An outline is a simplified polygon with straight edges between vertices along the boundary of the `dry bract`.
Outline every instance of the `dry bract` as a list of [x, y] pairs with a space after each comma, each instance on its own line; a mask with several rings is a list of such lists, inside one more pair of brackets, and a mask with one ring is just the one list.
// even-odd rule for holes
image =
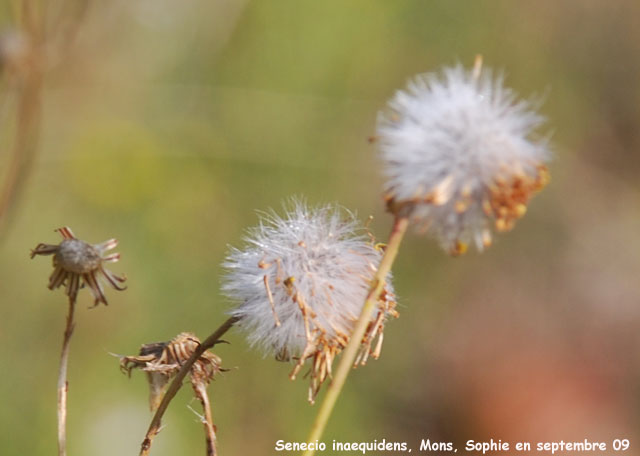
[[[142, 345], [138, 356], [127, 356], [121, 357], [120, 368], [129, 375], [135, 367], [146, 372], [150, 390], [150, 407], [152, 411], [156, 409], [161, 400], [168, 382], [180, 369], [183, 363], [187, 361], [200, 344], [199, 338], [190, 333], [184, 331], [168, 342], [152, 343]], [[220, 357], [206, 350], [202, 355], [193, 365], [190, 371], [190, 377], [195, 390], [196, 385], [207, 385], [219, 371], [223, 371]]]

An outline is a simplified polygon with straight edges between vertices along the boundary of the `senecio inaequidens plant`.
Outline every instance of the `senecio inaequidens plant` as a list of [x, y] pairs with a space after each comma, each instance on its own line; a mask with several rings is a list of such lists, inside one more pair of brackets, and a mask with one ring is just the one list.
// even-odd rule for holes
[[120, 258], [119, 252], [103, 256], [108, 251], [116, 247], [119, 242], [115, 239], [110, 239], [102, 243], [93, 245], [76, 238], [69, 226], [56, 229], [64, 239], [57, 245], [40, 243], [31, 252], [31, 259], [38, 255], [53, 255], [53, 271], [49, 278], [48, 289], [53, 290], [65, 285], [65, 293], [68, 297], [69, 305], [61, 353], [59, 369], [57, 393], [58, 435], [58, 456], [66, 456], [66, 428], [68, 383], [67, 378], [67, 371], [70, 340], [75, 326], [74, 319], [74, 312], [78, 291], [86, 284], [94, 297], [94, 308], [102, 302], [107, 306], [107, 301], [101, 281], [103, 280], [117, 290], [122, 291], [126, 289], [122, 284], [127, 279], [114, 273], [104, 267], [104, 263], [111, 262], [117, 262]]
[[[321, 436], [351, 368], [380, 354], [384, 328], [389, 317], [397, 317], [395, 296], [391, 280], [391, 269], [404, 235], [411, 224], [436, 238], [446, 251], [456, 256], [465, 252], [471, 243], [480, 251], [492, 244], [492, 231], [508, 231], [522, 217], [532, 196], [547, 184], [549, 177], [546, 165], [551, 156], [547, 138], [538, 132], [544, 119], [534, 111], [532, 102], [520, 100], [478, 59], [470, 71], [459, 65], [416, 77], [390, 99], [388, 108], [379, 114], [375, 136], [386, 178], [385, 202], [395, 221], [386, 244], [375, 243], [371, 234], [346, 210], [335, 204], [309, 208], [302, 200], [290, 200], [282, 216], [274, 212], [262, 214], [258, 226], [248, 231], [242, 248], [232, 248], [224, 262], [223, 293], [234, 303], [228, 320], [202, 342], [190, 333], [182, 333], [169, 342], [143, 345], [139, 356], [121, 357], [121, 367], [129, 373], [134, 366], [148, 372], [154, 415], [141, 447], [140, 455], [147, 455], [167, 407], [187, 376], [203, 406], [208, 454], [218, 454], [206, 386], [220, 370], [220, 358], [209, 351], [233, 325], [242, 328], [251, 344], [283, 361], [293, 361], [291, 380], [308, 364], [310, 381], [308, 399], [313, 403], [324, 381], [331, 379], [306, 442], [316, 442]], [[72, 329], [73, 302], [83, 281], [95, 296], [95, 303], [106, 302], [98, 275], [119, 290], [124, 279], [104, 269], [102, 262], [118, 260], [118, 255], [101, 256], [116, 244], [114, 240], [95, 246], [76, 240], [67, 228], [60, 230], [65, 239], [59, 246], [39, 245], [31, 254], [53, 254], [55, 268], [48, 287], [66, 286], [71, 305], [64, 348]], [[307, 445], [304, 456], [314, 455], [316, 446]], [[338, 354], [340, 358], [337, 368], [331, 367]]]
[[116, 262], [121, 258], [118, 252], [103, 257], [104, 253], [116, 247], [119, 242], [115, 239], [110, 239], [102, 243], [93, 245], [76, 238], [69, 227], [64, 227], [56, 230], [62, 235], [63, 241], [59, 244], [55, 245], [40, 243], [31, 253], [31, 259], [38, 255], [53, 255], [53, 262], [54, 270], [50, 277], [48, 288], [52, 290], [64, 285], [66, 294], [70, 299], [75, 300], [79, 289], [86, 283], [95, 299], [94, 307], [101, 303], [108, 305], [100, 279], [104, 279], [110, 286], [120, 291], [127, 288], [121, 285], [126, 280], [124, 276], [119, 276], [104, 267], [103, 263], [110, 262]]
[[[141, 346], [138, 356], [124, 356], [120, 358], [120, 369], [130, 376], [134, 368], [140, 369], [146, 372], [150, 391], [149, 401], [151, 410], [156, 411], [165, 392], [167, 384], [196, 351], [201, 345], [201, 341], [192, 333], [180, 333], [170, 341], [145, 344]], [[216, 430], [213, 420], [207, 388], [208, 385], [218, 373], [226, 370], [221, 367], [221, 359], [210, 351], [204, 351], [194, 362], [189, 371], [189, 379], [195, 396], [202, 406], [204, 413], [202, 419], [206, 440], [207, 455], [217, 455], [216, 436]]]
[[[545, 186], [549, 178], [545, 163], [550, 157], [547, 139], [536, 134], [544, 119], [533, 111], [531, 103], [517, 99], [513, 92], [503, 86], [502, 78], [494, 78], [490, 70], [482, 70], [482, 58], [478, 57], [472, 70], [468, 71], [460, 66], [446, 68], [440, 73], [420, 75], [410, 82], [406, 91], [398, 91], [389, 103], [389, 111], [379, 114], [376, 137], [386, 177], [385, 194], [388, 209], [395, 217], [393, 228], [359, 318], [311, 429], [307, 442], [313, 442], [321, 437], [357, 352], [357, 341], [364, 333], [375, 308], [375, 301], [382, 292], [385, 276], [390, 270], [408, 226], [412, 222], [421, 230], [431, 232], [449, 253], [456, 255], [464, 253], [472, 241], [480, 251], [492, 243], [491, 224], [498, 231], [510, 231], [517, 219], [523, 216], [531, 196]], [[310, 447], [303, 455], [310, 456], [316, 452]]]
[[504, 87], [502, 77], [494, 78], [490, 70], [481, 71], [481, 62], [468, 72], [460, 65], [444, 69], [441, 73], [419, 75], [409, 82], [407, 89], [398, 91], [389, 103], [390, 112], [379, 114], [377, 132], [386, 177], [386, 196], [392, 211], [405, 211], [418, 227], [431, 232], [450, 253], [462, 254], [472, 241], [480, 251], [492, 243], [491, 223], [497, 231], [508, 231], [526, 211], [526, 206], [532, 194], [542, 189], [549, 180], [545, 164], [550, 156], [547, 138], [536, 133], [544, 119], [534, 111], [530, 102], [517, 99], [513, 91]]
[[[282, 218], [274, 213], [263, 216], [259, 225], [246, 236], [246, 248], [233, 249], [223, 265], [228, 270], [224, 278], [223, 290], [226, 295], [239, 303], [230, 313], [239, 318], [239, 326], [246, 331], [250, 343], [276, 355], [279, 360], [298, 359], [290, 375], [293, 380], [306, 360], [311, 359], [309, 401], [313, 402], [322, 384], [331, 373], [332, 360], [346, 346], [369, 290], [370, 284], [382, 254], [352, 214], [333, 206], [310, 209], [297, 200]], [[376, 359], [380, 352], [385, 322], [388, 316], [397, 316], [390, 277], [386, 277], [384, 293], [379, 296], [377, 314], [371, 319], [366, 337], [361, 340], [359, 363], [364, 364], [370, 352]], [[377, 339], [375, 347], [370, 346]]]

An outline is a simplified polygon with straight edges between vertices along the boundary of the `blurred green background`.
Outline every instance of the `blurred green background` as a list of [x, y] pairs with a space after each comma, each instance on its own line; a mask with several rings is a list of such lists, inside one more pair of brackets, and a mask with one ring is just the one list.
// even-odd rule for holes
[[[476, 53], [484, 54], [485, 65], [504, 70], [507, 84], [523, 96], [541, 99], [555, 148], [551, 185], [532, 201], [527, 216], [487, 252], [451, 259], [429, 238], [409, 235], [394, 268], [401, 318], [388, 324], [382, 358], [352, 373], [323, 440], [364, 441], [385, 439], [408, 442], [416, 451], [422, 438], [460, 442], [493, 438], [511, 441], [632, 439], [629, 454], [640, 455], [640, 181], [640, 3], [631, 1], [346, 1], [118, 0], [90, 3], [75, 42], [59, 64], [46, 75], [41, 143], [35, 162], [0, 241], [0, 455], [52, 455], [56, 447], [55, 405], [57, 368], [66, 307], [63, 290], [47, 291], [50, 258], [28, 259], [29, 249], [41, 242], [58, 243], [57, 227], [69, 225], [80, 238], [95, 243], [117, 236], [122, 260], [111, 269], [128, 275], [128, 291], [106, 290], [110, 305], [86, 310], [93, 303], [87, 291], [81, 291], [69, 366], [69, 455], [136, 455], [149, 419], [145, 375], [122, 376], [113, 354], [135, 354], [142, 343], [168, 340], [183, 330], [204, 338], [224, 320], [229, 304], [219, 293], [220, 266], [228, 245], [238, 245], [245, 229], [257, 223], [256, 209], [280, 208], [282, 199], [303, 194], [311, 204], [338, 201], [364, 219], [373, 214], [372, 231], [384, 240], [392, 221], [384, 211], [376, 148], [366, 140], [374, 133], [376, 114], [410, 76], [460, 62], [470, 66]], [[306, 403], [307, 381], [288, 381], [290, 367], [249, 349], [242, 335], [233, 331], [216, 351], [230, 370], [210, 386], [221, 455], [272, 454], [275, 440], [304, 440], [317, 408]], [[188, 387], [172, 403], [153, 449], [154, 455], [203, 454], [204, 437]], [[0, 8], [2, 28], [13, 27], [11, 7]], [[5, 177], [9, 158], [6, 147], [0, 151], [0, 179]], [[64, 14], [63, 1], [46, 6], [48, 17]], [[5, 116], [14, 116], [11, 92], [3, 97]], [[1, 127], [3, 146], [11, 141], [10, 121]]]

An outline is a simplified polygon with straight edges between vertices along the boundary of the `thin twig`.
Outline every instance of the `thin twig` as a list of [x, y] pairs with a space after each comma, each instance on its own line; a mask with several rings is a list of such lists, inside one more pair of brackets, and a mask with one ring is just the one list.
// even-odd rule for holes
[[[386, 277], [390, 271], [409, 223], [409, 219], [405, 217], [396, 217], [387, 247], [372, 281], [371, 287], [358, 320], [348, 342], [331, 383], [320, 406], [307, 441], [310, 443], [320, 439], [347, 377], [353, 365], [368, 325], [384, 286]], [[302, 456], [313, 456], [316, 450], [306, 450]]]
[[201, 381], [192, 382], [192, 385], [196, 396], [201, 403], [204, 414], [203, 424], [205, 433], [207, 456], [216, 456], [217, 454], [215, 429], [212, 416], [210, 404], [206, 388], [207, 384]]
[[232, 317], [227, 320], [213, 333], [205, 340], [200, 345], [192, 354], [190, 358], [183, 364], [179, 372], [177, 373], [164, 396], [153, 417], [141, 446], [140, 456], [145, 456], [149, 454], [153, 439], [158, 434], [161, 424], [162, 418], [170, 402], [182, 386], [182, 382], [190, 370], [193, 365], [205, 351], [214, 346], [220, 339], [239, 319], [238, 317]]
[[66, 429], [67, 407], [67, 396], [68, 390], [67, 371], [70, 340], [75, 326], [73, 322], [76, 299], [75, 295], [69, 296], [69, 306], [62, 346], [57, 389], [57, 395], [58, 399], [57, 404], [58, 432], [58, 456], [66, 456]]

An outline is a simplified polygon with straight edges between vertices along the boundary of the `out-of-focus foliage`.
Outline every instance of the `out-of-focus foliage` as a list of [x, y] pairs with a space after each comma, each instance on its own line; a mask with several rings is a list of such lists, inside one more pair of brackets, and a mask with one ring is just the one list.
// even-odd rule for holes
[[[47, 78], [40, 150], [10, 226], [0, 241], [0, 392], [0, 454], [49, 455], [55, 451], [55, 382], [66, 304], [63, 293], [47, 291], [48, 259], [28, 260], [29, 249], [41, 242], [58, 242], [53, 229], [66, 225], [89, 243], [117, 236], [122, 259], [113, 269], [127, 274], [129, 290], [109, 296], [110, 306], [87, 310], [92, 298], [81, 292], [76, 330], [71, 344], [68, 442], [69, 454], [135, 454], [148, 422], [146, 382], [143, 375], [123, 376], [112, 353], [132, 353], [143, 343], [170, 339], [185, 330], [204, 338], [224, 320], [228, 305], [219, 293], [219, 268], [228, 244], [238, 244], [244, 229], [257, 223], [256, 211], [276, 207], [290, 195], [305, 195], [311, 203], [338, 201], [364, 218], [375, 215], [372, 230], [383, 240], [391, 222], [383, 207], [375, 146], [368, 143], [379, 108], [410, 76], [460, 61], [469, 66], [478, 52], [491, 67], [504, 68], [508, 84], [524, 96], [537, 96], [553, 130], [556, 159], [551, 164], [552, 184], [530, 204], [528, 217], [484, 254], [450, 259], [425, 237], [407, 237], [394, 272], [401, 318], [388, 324], [382, 358], [352, 373], [324, 440], [405, 440], [416, 448], [421, 438], [461, 441], [490, 437], [517, 440], [640, 438], [638, 371], [640, 367], [640, 187], [637, 176], [640, 171], [640, 6], [631, 2], [539, 1], [535, 2], [422, 0], [234, 1], [119, 0], [90, 3], [75, 45]], [[303, 440], [316, 411], [306, 403], [306, 381], [288, 381], [289, 367], [248, 349], [242, 336], [232, 332], [216, 351], [229, 370], [210, 386], [221, 454], [271, 454], [276, 439]], [[198, 454], [204, 447], [201, 425], [191, 410], [188, 387], [174, 401], [152, 452], [157, 455]], [[10, 142], [12, 112], [3, 113], [1, 145]], [[0, 22], [5, 29], [12, 25], [11, 9], [2, 7]], [[1, 176], [10, 158], [0, 149]]]

